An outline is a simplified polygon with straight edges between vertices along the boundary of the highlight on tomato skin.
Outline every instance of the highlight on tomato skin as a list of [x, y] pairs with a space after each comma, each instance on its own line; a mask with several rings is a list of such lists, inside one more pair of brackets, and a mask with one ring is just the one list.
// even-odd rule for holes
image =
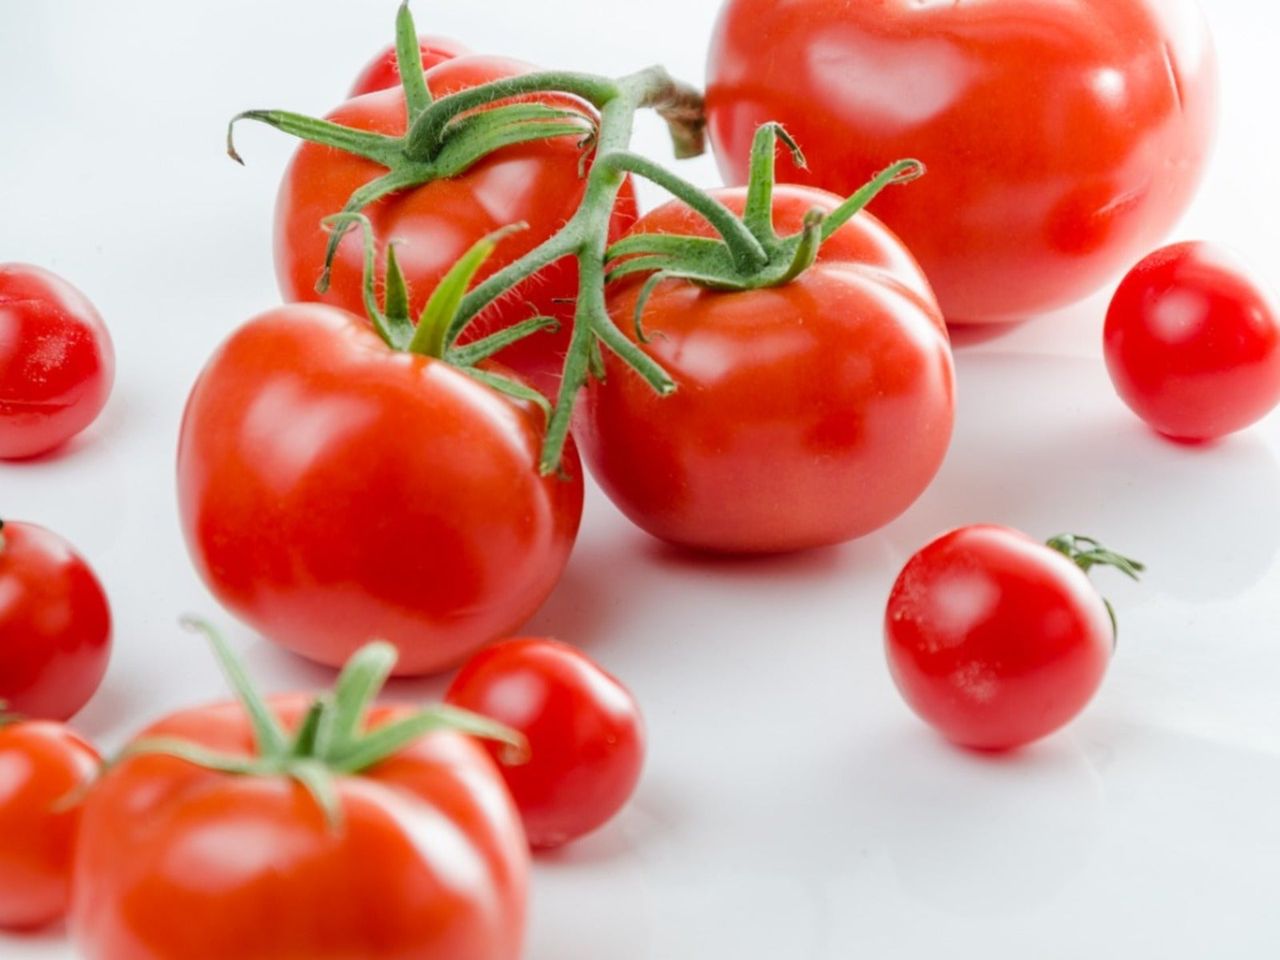
[[1108, 371], [1118, 394], [1133, 411], [1159, 433], [1178, 441], [1214, 441], [1256, 423], [1280, 405], [1280, 303], [1238, 255], [1220, 245], [1204, 242], [1177, 243], [1155, 251], [1133, 267], [1115, 292], [1107, 313], [1103, 344]]

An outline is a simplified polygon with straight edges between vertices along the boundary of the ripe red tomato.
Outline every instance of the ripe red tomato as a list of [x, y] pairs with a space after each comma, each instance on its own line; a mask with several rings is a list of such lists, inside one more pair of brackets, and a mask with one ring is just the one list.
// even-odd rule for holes
[[1108, 608], [1081, 568], [1061, 553], [1009, 528], [980, 525], [955, 530], [930, 543], [910, 560], [892, 589], [885, 618], [886, 651], [893, 679], [912, 710], [950, 740], [967, 747], [992, 750], [1015, 748], [1050, 734], [1078, 715], [1099, 688], [1113, 652], [1115, 634]]
[[[581, 148], [576, 137], [564, 137], [504, 147], [460, 175], [397, 193], [365, 208], [377, 238], [381, 275], [386, 244], [392, 240], [412, 293], [412, 314], [416, 317], [443, 276], [471, 246], [498, 228], [523, 221], [531, 228], [508, 239], [477, 275], [477, 283], [520, 257], [555, 233], [574, 214], [586, 188], [580, 169]], [[328, 236], [321, 219], [340, 211], [355, 190], [386, 173], [377, 163], [327, 147], [304, 143], [299, 147], [282, 183], [276, 209], [275, 270], [286, 301], [324, 301], [362, 315], [363, 245], [357, 232], [349, 233], [338, 248], [328, 292], [316, 293]], [[502, 351], [498, 359], [545, 389], [555, 380], [568, 345], [578, 281], [576, 259], [567, 258], [543, 270], [481, 314], [467, 329], [463, 343], [538, 314], [562, 319], [561, 331], [527, 338]], [[429, 88], [436, 97], [531, 70], [525, 63], [493, 57], [467, 56], [441, 63], [426, 73]], [[397, 136], [405, 134], [404, 90], [396, 88], [350, 100], [328, 116], [337, 124]], [[614, 237], [635, 220], [634, 190], [629, 182], [623, 187], [614, 221]], [[582, 104], [571, 99], [550, 97], [544, 100], [551, 105]]]
[[1171, 245], [1148, 256], [1128, 274], [1113, 297], [1106, 321], [1104, 345], [1108, 369], [1119, 394], [1134, 412], [1161, 433], [1182, 440], [1213, 440], [1249, 426], [1280, 404], [1280, 309], [1272, 295], [1252, 278], [1247, 268], [1230, 252], [1205, 242]]
[[93, 305], [69, 283], [41, 268], [23, 264], [0, 264], [0, 459], [28, 458], [53, 450], [84, 430], [95, 420], [108, 399], [114, 376], [114, 352], [107, 329]]
[[[859, 214], [829, 239], [814, 266], [783, 287], [721, 293], [678, 279], [659, 283], [644, 310], [645, 350], [672, 375], [679, 389], [662, 399], [609, 354], [606, 379], [591, 383], [579, 413], [577, 435], [594, 475], [611, 499], [637, 524], [660, 539], [698, 549], [741, 553], [780, 552], [842, 542], [875, 531], [899, 515], [923, 492], [943, 461], [953, 426], [953, 368], [946, 330], [926, 279], [899, 241], [869, 214]], [[784, 236], [799, 230], [809, 209], [834, 210], [840, 199], [821, 191], [780, 185], [773, 200], [776, 229]], [[643, 218], [634, 231], [710, 236], [710, 226], [680, 203], [671, 203]], [[608, 302], [614, 319], [635, 338], [632, 318], [644, 278], [630, 277], [613, 285]], [[716, 196], [737, 213], [744, 207], [744, 191], [727, 189]]]
[[[335, 792], [342, 823], [331, 823], [308, 790], [286, 776], [220, 773], [171, 756], [143, 755], [125, 759], [104, 776], [86, 801], [75, 863], [71, 931], [85, 960], [134, 960], [141, 957], [192, 960], [279, 960], [286, 957], [313, 960], [517, 960], [524, 930], [528, 854], [516, 812], [490, 759], [474, 741], [455, 732], [437, 730], [360, 774], [336, 776]], [[256, 748], [249, 718], [238, 703], [179, 712], [152, 727], [143, 738], [174, 737], [232, 757], [254, 757]], [[281, 697], [270, 703], [285, 728], [295, 730], [310, 701], [301, 697]], [[383, 707], [371, 711], [367, 729], [378, 730], [413, 711]]]
[[88, 564], [59, 536], [41, 527], [24, 523], [0, 523], [0, 701], [24, 716], [63, 721], [77, 713], [95, 693], [105, 673], [110, 653], [112, 628], [111, 613], [103, 588]]
[[[402, 82], [397, 61], [395, 44], [386, 47], [362, 68], [348, 94], [349, 98], [399, 86]], [[427, 70], [441, 63], [468, 54], [468, 49], [457, 41], [450, 38], [426, 35], [420, 35], [419, 40], [423, 70]]]
[[384, 638], [400, 649], [400, 673], [423, 674], [446, 668], [481, 646], [518, 628], [548, 597], [567, 561], [580, 522], [583, 490], [577, 452], [567, 447], [562, 478], [538, 474], [544, 417], [535, 406], [503, 397], [444, 362], [387, 348], [365, 320], [330, 306], [299, 303], [270, 311], [247, 323], [215, 353], [193, 389], [182, 425], [178, 461], [179, 505], [187, 544], [202, 577], [222, 603], [264, 635], [316, 661], [336, 666], [371, 638]]
[[588, 657], [568, 645], [547, 639], [526, 638], [508, 641], [481, 651], [464, 666], [447, 690], [446, 702], [495, 720], [525, 735], [529, 744], [529, 759], [518, 765], [503, 763], [502, 746], [489, 744], [520, 811], [528, 839], [535, 848], [555, 848], [605, 825], [624, 805], [638, 784], [644, 758], [644, 728], [639, 708], [629, 691]]
[[79, 804], [67, 805], [96, 775], [101, 761], [92, 747], [62, 725], [44, 721], [0, 722], [0, 929], [31, 930], [56, 921], [66, 913], [69, 898], [74, 839], [80, 816]]
[[955, 322], [1015, 321], [1080, 299], [1095, 291], [1163, 236], [1186, 208], [1205, 166], [1216, 124], [1216, 61], [1209, 34], [1194, 0], [1092, 0], [1088, 3], [1000, 0], [972, 3], [895, 0], [727, 0], [711, 46], [708, 76], [709, 129], [722, 168], [730, 182], [744, 182], [750, 139], [763, 120], [781, 121], [809, 156], [808, 171], [788, 170], [786, 177], [847, 194], [892, 158], [912, 155], [927, 164], [931, 174], [908, 191], [885, 193], [872, 208], [903, 240], [927, 273], [948, 320]]

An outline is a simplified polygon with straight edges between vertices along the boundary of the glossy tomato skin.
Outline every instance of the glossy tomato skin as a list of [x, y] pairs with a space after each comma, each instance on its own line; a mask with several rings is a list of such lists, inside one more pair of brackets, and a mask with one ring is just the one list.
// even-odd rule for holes
[[1179, 440], [1213, 440], [1245, 428], [1264, 417], [1280, 403], [1280, 309], [1273, 295], [1252, 278], [1247, 267], [1231, 252], [1207, 242], [1171, 245], [1148, 256], [1127, 275], [1114, 296], [1107, 317], [1103, 343], [1108, 369], [1120, 396], [1132, 410], [1159, 432]]
[[501, 748], [490, 745], [523, 819], [526, 834], [533, 848], [555, 848], [598, 829], [612, 818], [631, 797], [640, 778], [645, 752], [645, 731], [639, 708], [633, 696], [622, 684], [584, 654], [565, 644], [542, 638], [520, 638], [486, 648], [465, 664], [450, 686], [445, 698], [450, 704], [493, 718], [527, 736], [531, 753], [525, 764], [506, 763]]
[[[579, 170], [580, 151], [576, 137], [566, 137], [503, 148], [454, 178], [437, 181], [393, 195], [365, 209], [377, 238], [380, 276], [387, 242], [397, 241], [397, 256], [410, 285], [413, 316], [418, 316], [439, 280], [474, 243], [501, 227], [524, 221], [530, 228], [505, 239], [477, 275], [477, 283], [527, 253], [558, 230], [575, 213], [586, 186]], [[363, 244], [358, 230], [348, 235], [339, 247], [328, 292], [316, 293], [328, 236], [320, 221], [341, 209], [353, 191], [386, 172], [378, 164], [326, 147], [303, 143], [297, 151], [283, 180], [276, 206], [275, 257], [277, 276], [285, 301], [324, 301], [362, 315]], [[499, 354], [499, 360], [545, 389], [554, 382], [569, 341], [569, 326], [577, 293], [577, 264], [571, 257], [546, 268], [480, 315], [464, 334], [463, 342], [539, 314], [564, 320], [559, 333], [543, 333], [521, 341]], [[486, 82], [530, 71], [529, 65], [498, 57], [464, 56], [439, 64], [425, 75], [436, 98]], [[328, 116], [339, 124], [399, 136], [406, 130], [403, 90], [391, 89], [350, 100]], [[628, 180], [620, 194], [612, 232], [617, 237], [636, 219], [634, 190]]]
[[[329, 824], [312, 797], [294, 782], [276, 777], [228, 776], [164, 756], [136, 756], [112, 768], [86, 802], [74, 873], [76, 890], [71, 915], [72, 935], [86, 960], [277, 960], [286, 956], [319, 960], [517, 960], [525, 919], [528, 852], [517, 814], [491, 761], [474, 741], [453, 732], [435, 732], [359, 776], [339, 777], [337, 787], [343, 820], [340, 829]], [[177, 713], [148, 730], [143, 736], [172, 736], [236, 755], [253, 755], [252, 734], [242, 707], [230, 704]], [[294, 729], [308, 701], [300, 696], [274, 699], [273, 707], [288, 727]], [[408, 712], [384, 707], [370, 713], [372, 729]]]
[[44, 528], [27, 523], [7, 522], [0, 531], [4, 546], [0, 546], [0, 699], [21, 716], [64, 721], [78, 712], [96, 692], [107, 669], [112, 639], [112, 619], [106, 594], [93, 571], [65, 540]]
[[977, 749], [1002, 750], [1020, 747], [1052, 733], [1074, 718], [1094, 696], [1104, 677], [1114, 646], [1114, 632], [1105, 604], [1083, 571], [1064, 555], [1009, 528], [981, 525], [958, 529], [934, 541], [911, 559], [892, 588], [885, 619], [886, 652], [893, 679], [907, 702], [919, 716], [954, 743]]
[[909, 190], [884, 192], [871, 207], [903, 240], [927, 273], [949, 322], [1015, 322], [1092, 294], [1163, 237], [1186, 207], [1200, 180], [1216, 129], [1217, 73], [1211, 38], [1194, 0], [1092, 0], [1089, 4], [1048, 0], [987, 0], [981, 3], [924, 3], [914, 0], [727, 0], [711, 46], [708, 77], [709, 130], [728, 183], [745, 183], [751, 138], [761, 121], [780, 120], [807, 153], [808, 171], [780, 164], [783, 177], [848, 194], [893, 160], [912, 156], [926, 163], [930, 174]]
[[518, 628], [541, 605], [558, 580], [576, 537], [582, 506], [581, 468], [573, 445], [566, 448], [563, 479], [538, 474], [544, 417], [533, 405], [513, 403], [443, 362], [389, 350], [361, 318], [326, 305], [294, 304], [268, 312], [247, 323], [218, 350], [195, 385], [184, 416], [178, 458], [179, 505], [186, 541], [199, 572], [221, 602], [262, 634], [311, 659], [337, 667], [369, 639], [384, 638], [400, 649], [398, 673], [421, 674], [443, 670], [483, 645]]
[[114, 380], [114, 353], [109, 333], [96, 309], [78, 290], [51, 272], [30, 264], [0, 264], [0, 459], [25, 459], [56, 449], [89, 426], [105, 406]]
[[[348, 94], [348, 98], [354, 98], [365, 94], [400, 86], [402, 81], [397, 62], [395, 44], [383, 49], [362, 68]], [[469, 50], [458, 41], [445, 37], [421, 35], [419, 41], [423, 69], [428, 70], [441, 63], [467, 54]]]
[[54, 922], [66, 914], [70, 892], [73, 849], [81, 811], [79, 804], [67, 803], [96, 776], [101, 760], [89, 744], [60, 724], [43, 721], [22, 721], [0, 726], [0, 842], [0, 930], [34, 930]]
[[[677, 545], [724, 553], [775, 553], [838, 543], [870, 533], [896, 517], [920, 495], [937, 472], [948, 446], [954, 418], [953, 366], [945, 327], [926, 280], [902, 245], [873, 217], [863, 213], [836, 233], [812, 268], [784, 287], [733, 293], [713, 292], [679, 280], [658, 285], [644, 312], [645, 350], [675, 378], [678, 391], [663, 399], [609, 355], [606, 380], [591, 383], [580, 408], [576, 433], [593, 474], [616, 505], [648, 533]], [[783, 235], [797, 231], [810, 208], [832, 209], [839, 199], [820, 190], [783, 186], [776, 192], [775, 225]], [[705, 235], [706, 222], [673, 203], [643, 218], [636, 230]], [[633, 316], [640, 282], [622, 281], [610, 291], [609, 306], [614, 320], [634, 338]], [[743, 190], [726, 190], [717, 195], [733, 210], [743, 209]]]

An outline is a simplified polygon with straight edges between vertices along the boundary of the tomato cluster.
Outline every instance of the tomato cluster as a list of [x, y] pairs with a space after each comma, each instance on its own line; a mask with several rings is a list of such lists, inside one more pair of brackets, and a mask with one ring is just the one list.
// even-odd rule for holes
[[[336, 957], [515, 960], [523, 943], [530, 851], [557, 847], [605, 826], [634, 795], [646, 757], [645, 722], [630, 690], [578, 650], [549, 638], [513, 638], [559, 584], [583, 518], [583, 458], [603, 492], [641, 529], [691, 553], [771, 554], [837, 544], [874, 534], [910, 508], [935, 478], [951, 443], [957, 400], [948, 324], [1015, 320], [1088, 295], [1161, 238], [1192, 197], [1213, 137], [1217, 77], [1211, 43], [1191, 0], [1104, 0], [1084, 15], [1070, 4], [727, 0], [711, 47], [707, 98], [656, 68], [617, 79], [546, 70], [417, 34], [406, 3], [397, 16], [396, 42], [361, 70], [346, 101], [321, 120], [275, 109], [239, 115], [301, 138], [276, 203], [275, 269], [283, 301], [235, 329], [208, 361], [189, 394], [176, 454], [180, 521], [196, 571], [224, 607], [271, 641], [340, 671], [331, 691], [263, 698], [220, 636], [201, 623], [237, 699], [178, 712], [146, 728], [108, 765], [65, 725], [102, 682], [112, 635], [109, 602], [88, 564], [55, 534], [29, 523], [0, 523], [0, 764], [20, 774], [0, 778], [0, 928], [35, 928], [69, 913], [73, 937], [90, 960]], [[1117, 616], [1086, 576], [1099, 565], [1138, 579], [1143, 565], [1078, 535], [1038, 542], [1008, 527], [975, 524], [946, 533], [913, 555], [890, 591], [883, 627], [889, 671], [910, 708], [954, 743], [981, 751], [1022, 748], [1072, 721], [1098, 690], [1116, 647]], [[1159, 432], [1179, 440], [1209, 441], [1256, 423], [1280, 402], [1280, 311], [1234, 257], [1208, 244], [1178, 244], [1144, 258], [1120, 284], [1107, 315], [1103, 353], [1120, 397]], [[96, 310], [66, 282], [34, 266], [0, 266], [0, 459], [22, 459], [53, 452], [95, 420], [112, 386], [112, 343]], [[730, 186], [706, 192], [628, 148], [636, 112], [649, 107], [666, 119], [677, 155], [700, 153], [705, 126]], [[376, 703], [390, 675], [435, 675], [460, 665], [440, 707]], [[640, 218], [633, 179], [655, 182], [675, 199]]]

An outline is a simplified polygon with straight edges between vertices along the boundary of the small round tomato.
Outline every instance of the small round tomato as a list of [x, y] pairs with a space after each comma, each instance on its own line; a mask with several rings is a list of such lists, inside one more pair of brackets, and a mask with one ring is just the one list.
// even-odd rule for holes
[[[945, 327], [925, 277], [900, 242], [873, 217], [862, 212], [832, 234], [812, 267], [782, 286], [731, 292], [709, 289], [681, 278], [658, 282], [643, 312], [644, 351], [669, 372], [678, 390], [661, 398], [610, 354], [606, 356], [606, 378], [591, 383], [579, 413], [577, 435], [596, 479], [617, 506], [642, 528], [663, 540], [697, 549], [738, 553], [781, 552], [843, 542], [869, 533], [890, 522], [918, 498], [938, 471], [949, 443], [954, 417], [952, 359]], [[800, 230], [809, 211], [836, 209], [840, 198], [809, 188], [779, 186], [774, 196], [774, 225], [784, 235]], [[710, 236], [711, 226], [678, 201], [643, 217], [633, 233]], [[608, 306], [616, 323], [638, 340], [633, 317], [646, 282], [631, 276], [611, 286]], [[746, 194], [736, 188], [715, 194], [730, 210], [743, 211]]]
[[66, 721], [83, 707], [98, 689], [107, 667], [111, 645], [112, 623], [108, 602], [100, 582], [88, 564], [59, 536], [41, 527], [24, 523], [0, 523], [0, 699], [24, 716]]
[[114, 378], [114, 356], [111, 338], [99, 314], [85, 296], [60, 277], [38, 267], [22, 264], [0, 264], [0, 459], [29, 458], [56, 449], [92, 424], [107, 402]]
[[554, 848], [585, 835], [609, 821], [630, 798], [638, 782], [644, 760], [644, 727], [637, 703], [625, 687], [584, 654], [567, 645], [549, 639], [529, 638], [506, 641], [480, 652], [463, 667], [448, 689], [446, 702], [492, 719], [526, 736], [529, 747], [527, 763], [505, 763], [501, 746], [490, 744], [523, 819], [529, 842], [536, 848]]
[[1091, 584], [1085, 570], [1104, 563], [1136, 577], [1141, 565], [1105, 550], [1086, 538], [1061, 537], [1044, 546], [1016, 530], [981, 524], [959, 529], [932, 542], [910, 560], [892, 588], [885, 619], [886, 652], [893, 679], [912, 710], [947, 738], [966, 747], [993, 750], [1016, 748], [1052, 733], [1074, 718], [1094, 696], [1106, 672], [1115, 645], [1115, 629], [1109, 606]]
[[74, 841], [81, 813], [75, 796], [95, 778], [101, 761], [92, 747], [61, 724], [44, 721], [12, 721], [0, 716], [0, 928], [20, 930], [38, 929], [63, 917], [68, 907]]
[[1134, 412], [1159, 432], [1179, 440], [1211, 440], [1255, 424], [1280, 403], [1280, 306], [1231, 252], [1209, 243], [1180, 243], [1158, 250], [1139, 263], [1120, 284], [1107, 313], [1104, 346], [1108, 369], [1119, 395]]
[[[366, 64], [357, 77], [348, 95], [351, 98], [386, 89], [398, 87], [402, 83], [397, 60], [395, 44], [388, 46]], [[445, 61], [467, 54], [469, 50], [456, 40], [444, 37], [421, 35], [419, 39], [422, 66], [425, 71]]]
[[212, 357], [192, 391], [182, 425], [178, 459], [179, 507], [187, 544], [201, 576], [222, 603], [263, 635], [313, 660], [336, 666], [369, 638], [385, 638], [401, 650], [400, 673], [421, 674], [446, 669], [479, 647], [519, 628], [550, 594], [567, 562], [581, 518], [583, 488], [577, 452], [567, 447], [560, 477], [539, 474], [544, 416], [535, 405], [501, 395], [445, 361], [389, 348], [365, 319], [327, 305], [295, 304], [266, 312], [239, 329]]

